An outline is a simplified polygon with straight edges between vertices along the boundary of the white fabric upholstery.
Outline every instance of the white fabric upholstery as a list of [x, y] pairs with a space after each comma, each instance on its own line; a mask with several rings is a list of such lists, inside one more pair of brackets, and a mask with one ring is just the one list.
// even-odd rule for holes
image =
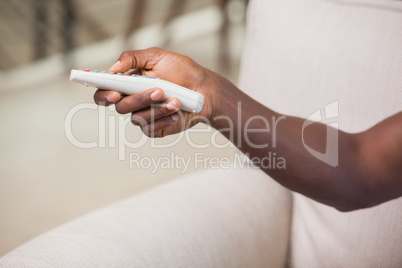
[[0, 259], [0, 267], [158, 267], [193, 267], [283, 267], [286, 260], [290, 230], [291, 196], [289, 192], [271, 180], [261, 171], [253, 169], [227, 169], [201, 172], [159, 187], [145, 193], [92, 213], [49, 232], [31, 241]]
[[[350, 132], [359, 132], [402, 110], [402, 1], [382, 0], [257, 0], [251, 2], [247, 43], [242, 65], [241, 88], [265, 105], [279, 112], [306, 118], [314, 112], [335, 101], [339, 101], [339, 115], [338, 120], [340, 129]], [[402, 267], [402, 199], [395, 200], [372, 209], [347, 213], [342, 213], [295, 193], [292, 224], [290, 264], [294, 267]]]

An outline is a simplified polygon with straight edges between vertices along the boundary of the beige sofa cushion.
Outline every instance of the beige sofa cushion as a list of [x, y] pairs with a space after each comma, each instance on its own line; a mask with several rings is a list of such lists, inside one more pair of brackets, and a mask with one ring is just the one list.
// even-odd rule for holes
[[[335, 101], [339, 101], [337, 120], [341, 129], [350, 132], [362, 131], [391, 115], [402, 110], [402, 1], [379, 0], [256, 0], [251, 2], [249, 13], [248, 35], [241, 73], [240, 87], [257, 100], [279, 112], [306, 118], [314, 112]], [[402, 267], [402, 199], [395, 200], [372, 209], [346, 213], [341, 213], [295, 193], [292, 224], [291, 247], [291, 264], [295, 267]]]
[[245, 267], [283, 267], [286, 260], [290, 230], [291, 204], [291, 196], [289, 192], [272, 180], [268, 180], [265, 174], [259, 170], [236, 168], [204, 171], [159, 187], [85, 216], [49, 232], [31, 241], [0, 259], [0, 267], [143, 267], [164, 268]]

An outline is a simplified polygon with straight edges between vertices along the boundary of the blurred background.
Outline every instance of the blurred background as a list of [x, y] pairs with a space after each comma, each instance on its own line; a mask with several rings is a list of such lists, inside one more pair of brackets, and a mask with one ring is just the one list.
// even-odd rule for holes
[[[74, 136], [85, 142], [99, 141], [101, 124], [106, 122], [106, 145], [91, 149], [81, 149], [70, 143], [65, 134], [65, 119], [69, 111], [78, 104], [92, 103], [93, 89], [69, 82], [70, 68], [105, 70], [116, 61], [122, 50], [137, 49], [158, 46], [189, 56], [202, 65], [225, 76], [236, 84], [245, 33], [246, 0], [163, 0], [117, 0], [113, 1], [97, 0], [32, 0], [28, 1], [0, 0], [0, 127], [0, 256], [45, 231], [99, 208], [160, 184], [208, 167], [194, 163], [194, 154], [198, 152], [207, 157], [229, 158], [233, 162], [234, 149], [226, 144], [226, 140], [203, 125], [198, 126], [187, 135], [199, 145], [205, 145], [203, 149], [195, 149], [193, 144], [186, 139], [171, 136], [157, 141], [148, 139], [140, 148], [127, 148], [125, 152], [126, 160], [119, 160], [119, 151], [113, 143], [119, 144], [118, 114], [106, 109], [104, 117], [100, 117], [100, 111], [88, 109], [75, 114], [71, 125]], [[159, 169], [130, 167], [129, 154], [135, 153], [144, 157], [170, 157], [172, 152], [191, 161], [188, 169], [172, 168]], [[142, 133], [129, 123], [123, 130], [128, 140], [132, 142], [143, 138]], [[178, 144], [165, 148], [154, 148], [175, 141]], [[218, 146], [211, 145], [211, 138]]]

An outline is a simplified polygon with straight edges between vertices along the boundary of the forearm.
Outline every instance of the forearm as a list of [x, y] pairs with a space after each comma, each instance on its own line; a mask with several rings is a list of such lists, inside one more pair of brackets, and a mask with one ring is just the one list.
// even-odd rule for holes
[[[319, 123], [307, 124], [305, 120], [280, 114], [262, 105], [245, 94], [224, 78], [204, 68], [187, 57], [156, 48], [123, 52], [119, 59], [109, 70], [117, 73], [135, 69], [143, 75], [156, 76], [192, 89], [204, 95], [204, 106], [199, 114], [184, 113], [180, 121], [177, 112], [180, 107], [180, 101], [176, 98], [164, 100], [162, 89], [153, 88], [138, 94], [123, 97], [115, 92], [99, 90], [94, 95], [95, 102], [107, 105], [115, 104], [117, 113], [132, 113], [132, 122], [140, 127], [145, 134], [152, 137], [162, 137], [179, 132], [191, 127], [203, 118], [207, 120], [268, 174], [284, 186], [314, 199], [342, 210], [350, 210], [375, 205], [402, 195], [402, 112], [387, 119], [368, 130], [358, 134], [349, 134]], [[327, 155], [328, 148], [336, 150], [335, 161], [320, 156]], [[264, 161], [267, 157], [276, 158], [280, 161], [279, 165], [274, 163], [267, 165]], [[327, 132], [336, 137], [336, 142], [327, 139]], [[263, 97], [270, 98], [268, 92]]]
[[[357, 152], [355, 136], [333, 129], [329, 131], [338, 131], [339, 147], [338, 156], [339, 162], [336, 167], [331, 166], [316, 158], [307, 151], [304, 145], [303, 140], [313, 149], [325, 153], [327, 126], [323, 124], [315, 123], [303, 130], [303, 124], [306, 120], [280, 114], [262, 105], [245, 94], [224, 78], [217, 76], [215, 86], [219, 87], [213, 112], [211, 124], [254, 161], [260, 168], [274, 179], [289, 189], [303, 194], [323, 203], [330, 205], [342, 210], [347, 210], [367, 206], [367, 194], [364, 190], [365, 186], [358, 175], [356, 159]], [[271, 158], [270, 166], [263, 162], [267, 157]], [[304, 130], [304, 139], [301, 138]], [[276, 161], [276, 166], [271, 162]]]

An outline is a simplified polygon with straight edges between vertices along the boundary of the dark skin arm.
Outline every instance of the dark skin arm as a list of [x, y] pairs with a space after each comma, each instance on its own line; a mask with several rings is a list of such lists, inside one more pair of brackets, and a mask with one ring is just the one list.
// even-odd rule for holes
[[[139, 94], [122, 97], [117, 92], [97, 90], [94, 97], [96, 103], [105, 105], [116, 104], [116, 110], [120, 113], [132, 113], [133, 124], [140, 126], [143, 132], [151, 137], [161, 137], [180, 132], [200, 122], [208, 122], [234, 143], [244, 153], [257, 162], [267, 156], [270, 152], [282, 157], [286, 160], [286, 169], [260, 168], [266, 173], [286, 187], [342, 211], [349, 211], [373, 206], [402, 196], [402, 111], [361, 133], [352, 134], [332, 129], [328, 130], [326, 125], [319, 123], [312, 123], [304, 132], [304, 139], [311, 148], [324, 152], [327, 131], [338, 131], [338, 155], [339, 163], [334, 167], [312, 156], [303, 145], [302, 135], [304, 119], [287, 116], [281, 120], [284, 116], [264, 106], [251, 98], [223, 77], [202, 67], [187, 57], [156, 48], [144, 50], [123, 52], [117, 63], [108, 70], [121, 73], [135, 68], [139, 74], [157, 76], [202, 93], [205, 99], [202, 111], [198, 115], [179, 111], [180, 101], [175, 98], [163, 101], [163, 91], [159, 89], [151, 89]], [[278, 121], [273, 132], [271, 124], [269, 131], [262, 118], [272, 123], [272, 118]], [[241, 102], [241, 120], [237, 120], [238, 116], [238, 102]], [[262, 130], [245, 133], [243, 129]], [[150, 106], [156, 103], [163, 103], [155, 108]], [[260, 119], [248, 121], [253, 115]], [[271, 144], [275, 140], [276, 145]]]

